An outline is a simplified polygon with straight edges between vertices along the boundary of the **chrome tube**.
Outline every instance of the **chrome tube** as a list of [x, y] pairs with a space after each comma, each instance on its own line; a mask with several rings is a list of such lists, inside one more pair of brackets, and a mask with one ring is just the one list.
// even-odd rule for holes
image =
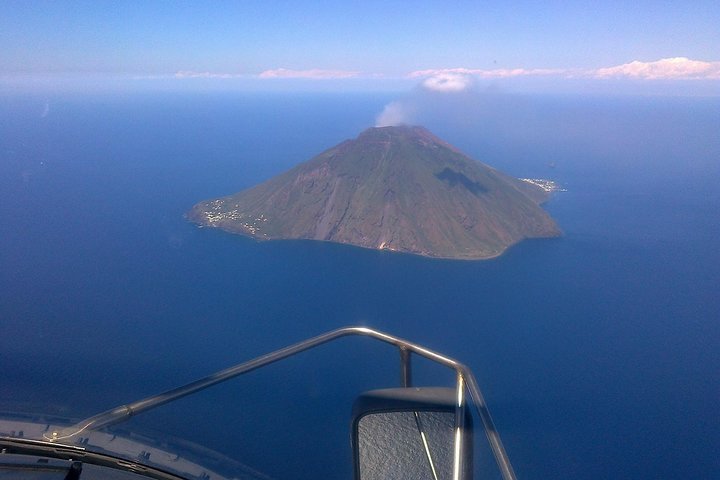
[[477, 412], [480, 417], [483, 424], [486, 435], [496, 461], [501, 472], [504, 480], [515, 480], [516, 478], [514, 471], [503, 445], [499, 434], [490, 415], [489, 410], [475, 378], [471, 371], [462, 364], [460, 367], [466, 382], [466, 386], [469, 391]]
[[468, 389], [483, 424], [490, 445], [504, 480], [515, 480], [515, 475], [476, 381], [469, 369], [459, 362], [416, 344], [366, 327], [345, 327], [325, 333], [228, 368], [177, 388], [96, 414], [69, 427], [43, 435], [51, 442], [67, 439], [88, 430], [95, 430], [123, 422], [140, 413], [192, 394], [233, 378], [345, 336], [365, 336], [399, 347], [401, 354], [401, 375], [404, 383], [410, 383], [410, 353], [414, 353], [452, 369], [458, 373], [458, 391]]
[[456, 396], [456, 401], [455, 412], [456, 417], [455, 424], [456, 425], [454, 434], [455, 436], [453, 474], [453, 480], [461, 480], [462, 478], [464, 465], [463, 464], [463, 458], [461, 454], [462, 450], [463, 434], [460, 426], [464, 425], [465, 403], [464, 397], [465, 393], [465, 382], [462, 372], [457, 371]]

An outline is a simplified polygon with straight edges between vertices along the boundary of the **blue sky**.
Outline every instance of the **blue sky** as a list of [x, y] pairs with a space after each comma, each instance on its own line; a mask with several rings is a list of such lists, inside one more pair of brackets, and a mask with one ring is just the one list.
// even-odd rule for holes
[[117, 86], [127, 82], [148, 85], [194, 85], [201, 89], [216, 86], [257, 88], [262, 85], [284, 88], [318, 83], [318, 88], [382, 89], [417, 84], [436, 77], [446, 85], [499, 85], [514, 89], [601, 89], [609, 84], [615, 87], [686, 92], [720, 94], [720, 1], [665, 2], [533, 2], [450, 2], [428, 1], [401, 2], [241, 1], [230, 2], [134, 1], [4, 1], [0, 3], [0, 81], [7, 85], [97, 82]]

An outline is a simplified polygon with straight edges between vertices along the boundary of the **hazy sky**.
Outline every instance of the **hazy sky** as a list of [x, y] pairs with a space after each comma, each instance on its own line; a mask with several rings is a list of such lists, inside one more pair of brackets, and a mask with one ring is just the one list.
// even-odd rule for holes
[[699, 0], [686, 2], [604, 1], [522, 1], [512, 2], [370, 1], [354, 2], [291, 1], [285, 2], [263, 1], [61, 1], [3, 0], [0, 4], [0, 82], [16, 85], [43, 79], [110, 81], [213, 84], [234, 86], [272, 84], [292, 87], [293, 82], [319, 83], [328, 87], [383, 88], [429, 81], [428, 88], [452, 89], [471, 84], [561, 89], [626, 80], [637, 89], [647, 85], [651, 90], [664, 82], [675, 89], [720, 94], [720, 2]]

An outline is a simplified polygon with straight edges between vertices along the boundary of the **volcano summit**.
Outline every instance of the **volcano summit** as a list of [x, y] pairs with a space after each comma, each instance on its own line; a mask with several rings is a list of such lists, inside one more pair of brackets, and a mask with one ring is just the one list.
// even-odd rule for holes
[[556, 224], [539, 205], [549, 195], [542, 188], [509, 176], [470, 158], [421, 126], [368, 128], [353, 140], [347, 140], [286, 172], [256, 186], [233, 195], [198, 203], [187, 214], [190, 221], [263, 240], [280, 239], [308, 239], [334, 242], [441, 258], [466, 259], [484, 259], [498, 256], [510, 246], [526, 238], [559, 236], [560, 232]]

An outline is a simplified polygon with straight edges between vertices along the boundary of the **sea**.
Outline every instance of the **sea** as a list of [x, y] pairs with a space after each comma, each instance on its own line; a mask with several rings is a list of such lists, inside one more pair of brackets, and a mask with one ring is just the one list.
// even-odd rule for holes
[[[76, 420], [177, 386], [323, 332], [349, 325], [367, 326], [413, 341], [465, 363], [474, 373], [519, 479], [720, 479], [720, 97], [587, 96], [475, 92], [460, 96], [405, 93], [120, 92], [106, 93], [4, 93], [0, 95], [0, 411], [47, 415]], [[564, 232], [560, 238], [522, 241], [497, 258], [485, 261], [440, 260], [313, 241], [258, 241], [191, 224], [183, 216], [194, 203], [251, 187], [371, 127], [386, 104], [397, 102], [410, 107], [408, 121], [423, 125], [470, 156], [516, 177], [552, 179], [562, 187], [544, 206]], [[188, 439], [274, 478], [351, 478], [350, 424], [353, 399], [364, 390], [399, 386], [399, 357], [396, 348], [360, 337], [342, 339], [138, 416], [118, 427]], [[453, 385], [452, 373], [414, 358], [415, 385]], [[500, 478], [486, 452], [479, 451], [475, 478]], [[479, 420], [475, 448], [486, 448]]]

